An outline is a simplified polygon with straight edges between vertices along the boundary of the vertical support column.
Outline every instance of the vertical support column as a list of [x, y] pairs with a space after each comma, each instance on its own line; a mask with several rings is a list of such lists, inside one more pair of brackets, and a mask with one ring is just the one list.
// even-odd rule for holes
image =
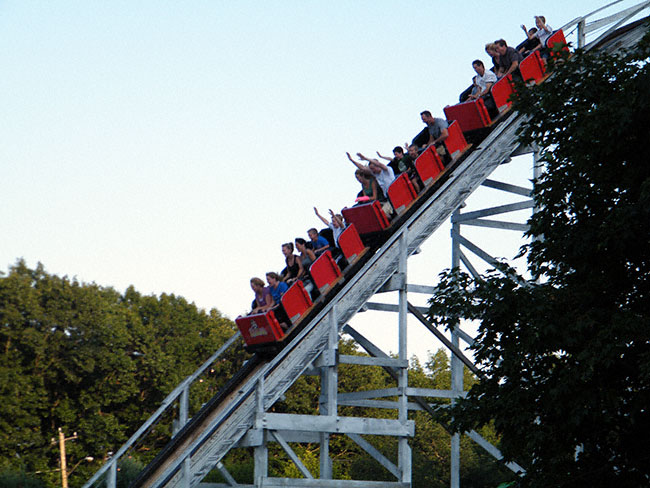
[[540, 151], [538, 147], [534, 145], [533, 150], [533, 177], [535, 181], [542, 175], [543, 171], [540, 161]]
[[106, 483], [107, 488], [116, 488], [117, 484], [116, 482], [117, 474], [117, 460], [116, 458], [112, 464], [111, 464], [107, 474]]
[[[408, 232], [406, 229], [402, 234], [400, 240], [399, 266], [398, 271], [403, 278], [399, 292], [398, 312], [399, 316], [399, 359], [403, 361], [408, 361], [407, 350], [407, 315], [408, 311], [407, 284], [407, 261], [408, 257], [407, 240]], [[407, 437], [400, 437], [398, 443], [398, 450], [399, 468], [401, 475], [401, 482], [407, 483], [411, 483], [412, 472], [411, 451]], [[406, 392], [408, 385], [408, 366], [401, 367], [398, 384], [398, 389], [400, 393], [398, 400], [399, 405], [398, 416], [399, 421], [405, 423], [408, 421], [408, 399]]]
[[[535, 185], [537, 181], [541, 176], [543, 171], [542, 163], [540, 161], [540, 151], [536, 144], [533, 148], [533, 180]], [[536, 204], [533, 208], [533, 213], [537, 212], [539, 209]]]
[[189, 452], [183, 461], [182, 470], [182, 479], [180, 484], [181, 488], [190, 488], [191, 484], [191, 460]]
[[584, 18], [578, 23], [577, 32], [578, 48], [583, 48], [585, 45], [585, 30], [586, 22]]
[[[453, 434], [451, 439], [450, 482], [451, 488], [460, 488], [460, 434]], [[463, 365], [459, 358], [452, 354], [451, 357], [451, 389], [455, 397], [463, 391]], [[457, 238], [460, 234], [460, 225], [457, 221], [460, 216], [460, 209], [456, 209], [452, 218], [452, 255], [451, 264], [452, 268], [458, 268], [460, 265], [460, 244]], [[454, 346], [459, 347], [459, 336], [455, 327], [451, 333], [451, 341]], [[452, 398], [452, 404], [455, 402]]]
[[[543, 172], [543, 168], [540, 161], [540, 151], [536, 144], [533, 148], [533, 179], [536, 185], [537, 180], [539, 179]], [[533, 208], [533, 213], [537, 212], [539, 209], [536, 204]], [[539, 241], [545, 237], [541, 236], [534, 239]], [[540, 276], [535, 279], [539, 283]]]
[[179, 407], [179, 428], [184, 427], [188, 420], [189, 414], [188, 415], [189, 407], [189, 385], [182, 389], [180, 398]]
[[[254, 447], [254, 483], [256, 487], [262, 487], [264, 478], [268, 476], [268, 459], [267, 436], [266, 430], [263, 430], [262, 435], [262, 440], [261, 445]], [[260, 377], [257, 384], [256, 393], [256, 414], [259, 421], [264, 415], [264, 378]]]
[[[179, 431], [187, 423], [189, 415], [189, 385], [182, 390], [179, 400]], [[182, 467], [182, 475], [181, 488], [189, 488], [191, 484], [191, 459], [189, 453], [188, 456], [184, 459]]]
[[[325, 363], [321, 369], [321, 394], [319, 404], [319, 409], [320, 415], [337, 416], [338, 369], [337, 353], [338, 349], [338, 322], [336, 306], [335, 304], [328, 315], [329, 323], [328, 346], [325, 352], [323, 359]], [[329, 443], [330, 437], [329, 433], [322, 432], [320, 436], [320, 479], [332, 479], [333, 475], [332, 464], [329, 448]]]

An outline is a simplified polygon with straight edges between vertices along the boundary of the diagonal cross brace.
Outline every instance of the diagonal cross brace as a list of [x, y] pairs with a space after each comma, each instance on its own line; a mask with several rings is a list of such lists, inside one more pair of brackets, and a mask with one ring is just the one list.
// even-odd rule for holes
[[453, 345], [445, 335], [441, 332], [414, 306], [408, 301], [408, 311], [414, 315], [417, 319], [435, 335], [443, 344], [475, 374], [481, 377], [481, 372], [471, 360], [466, 356], [463, 353], [457, 346]]

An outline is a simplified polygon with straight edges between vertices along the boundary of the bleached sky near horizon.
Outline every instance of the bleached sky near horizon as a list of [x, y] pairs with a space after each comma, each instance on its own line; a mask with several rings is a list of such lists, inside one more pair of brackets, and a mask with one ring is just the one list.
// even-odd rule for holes
[[[176, 293], [206, 309], [214, 307], [233, 319], [250, 305], [249, 278], [284, 267], [280, 246], [319, 224], [311, 209], [315, 205], [323, 212], [352, 204], [358, 186], [344, 152], [385, 153], [409, 140], [422, 128], [418, 113], [425, 108], [439, 115], [472, 80], [472, 59], [488, 60], [483, 44], [503, 36], [513, 46], [524, 38], [519, 24], [534, 25], [533, 16], [541, 14], [556, 28], [607, 3], [598, 1], [506, 1], [478, 2], [386, 1], [260, 1], [4, 0], [0, 2], [0, 105], [3, 115], [0, 125], [0, 271], [24, 257], [30, 267], [41, 261], [48, 272], [123, 290], [131, 284], [144, 294]], [[448, 227], [440, 230], [410, 262], [413, 283], [432, 284], [438, 272], [450, 264]], [[397, 319], [370, 313], [361, 326], [379, 333], [378, 343], [394, 351], [389, 341]], [[522, 240], [487, 235], [497, 255], [512, 257]], [[505, 165], [499, 172], [524, 182], [531, 176], [531, 162]], [[438, 345], [413, 333], [409, 350], [423, 358]], [[490, 195], [477, 197], [480, 205], [490, 201]], [[638, 3], [625, 1], [613, 10]]]

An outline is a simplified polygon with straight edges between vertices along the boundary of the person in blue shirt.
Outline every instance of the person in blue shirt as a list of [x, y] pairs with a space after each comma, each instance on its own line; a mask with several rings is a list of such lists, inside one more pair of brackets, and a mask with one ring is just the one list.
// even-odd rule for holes
[[276, 305], [280, 305], [282, 296], [288, 289], [288, 285], [280, 280], [280, 276], [274, 272], [266, 272], [266, 278], [270, 289], [271, 295]]
[[316, 256], [319, 256], [330, 248], [330, 244], [324, 237], [320, 236], [315, 228], [308, 229], [308, 235], [310, 239], [312, 244], [313, 250]]
[[285, 331], [290, 327], [291, 321], [287, 315], [281, 303], [282, 296], [286, 293], [289, 288], [286, 282], [280, 281], [281, 277], [275, 272], [266, 272], [266, 278], [269, 285], [269, 289], [274, 302], [274, 305], [272, 309], [282, 329]]

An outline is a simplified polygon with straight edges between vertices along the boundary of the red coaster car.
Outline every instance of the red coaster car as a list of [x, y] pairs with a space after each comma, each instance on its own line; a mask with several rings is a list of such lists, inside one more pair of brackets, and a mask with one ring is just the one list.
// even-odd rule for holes
[[235, 321], [241, 333], [244, 340], [247, 345], [253, 345], [280, 341], [285, 335], [276, 318], [274, 312], [271, 310], [264, 313], [237, 317]]
[[417, 194], [407, 174], [402, 172], [391, 184], [388, 190], [388, 196], [394, 209], [398, 215], [404, 212], [413, 201], [417, 198]]
[[327, 250], [310, 266], [310, 273], [315, 284], [321, 293], [326, 293], [327, 291], [341, 275], [341, 271], [331, 255], [331, 251]]
[[342, 213], [346, 221], [355, 225], [359, 235], [382, 231], [391, 224], [382, 209], [381, 205], [377, 200], [373, 202], [343, 209]]
[[281, 302], [289, 318], [294, 325], [313, 304], [311, 299], [302, 282], [297, 280], [282, 297]]
[[492, 122], [487, 109], [482, 98], [465, 102], [443, 108], [447, 120], [454, 120], [458, 122], [463, 132], [466, 132], [481, 128], [488, 127]]
[[460, 125], [457, 121], [453, 121], [448, 128], [448, 136], [444, 143], [453, 160], [460, 157], [469, 147], [463, 135]]
[[338, 244], [345, 257], [349, 263], [353, 262], [364, 252], [366, 248], [359, 235], [354, 224], [350, 224], [341, 234], [338, 240]]

